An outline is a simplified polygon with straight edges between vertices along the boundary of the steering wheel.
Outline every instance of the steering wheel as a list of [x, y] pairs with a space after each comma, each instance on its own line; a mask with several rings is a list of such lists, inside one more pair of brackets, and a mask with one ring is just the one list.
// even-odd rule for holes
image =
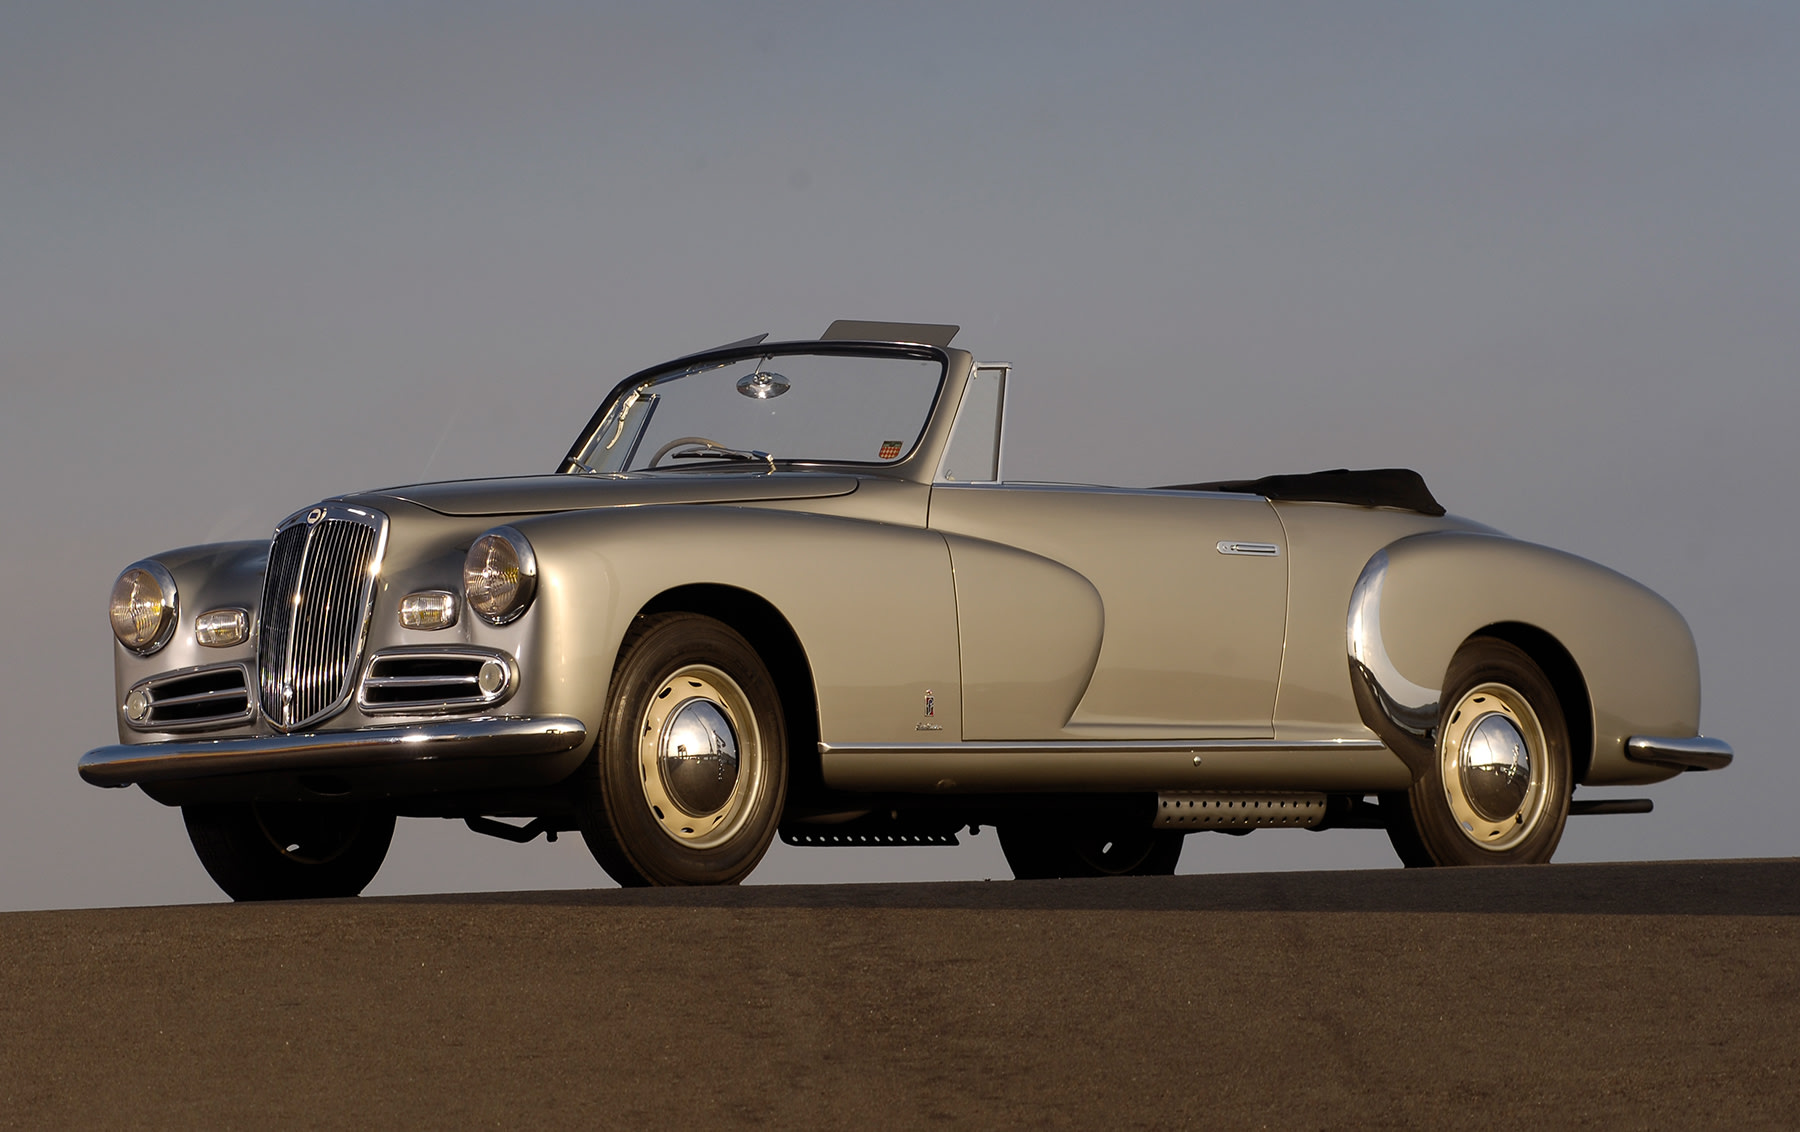
[[646, 470], [655, 467], [661, 459], [675, 449], [687, 445], [698, 445], [711, 449], [729, 452], [734, 450], [712, 439], [698, 436], [687, 436], [674, 439], [660, 447], [646, 466]]

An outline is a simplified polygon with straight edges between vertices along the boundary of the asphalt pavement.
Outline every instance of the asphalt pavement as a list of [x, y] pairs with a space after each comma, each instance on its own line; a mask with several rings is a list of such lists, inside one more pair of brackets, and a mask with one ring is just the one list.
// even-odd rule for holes
[[1469, 870], [1243, 874], [1118, 880], [555, 892], [0, 914], [0, 1120], [10, 1126], [293, 1127], [385, 1126], [1262, 1128], [1413, 1127], [1798, 1127], [1800, 1116], [1800, 859]]

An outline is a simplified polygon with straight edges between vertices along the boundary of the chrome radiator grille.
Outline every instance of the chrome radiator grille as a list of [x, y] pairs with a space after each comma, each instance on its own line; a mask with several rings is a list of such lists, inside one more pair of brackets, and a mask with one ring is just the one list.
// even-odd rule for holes
[[266, 573], [259, 625], [259, 697], [264, 716], [281, 731], [302, 728], [335, 714], [347, 704], [353, 690], [364, 645], [377, 572], [385, 544], [387, 519], [378, 512], [332, 503], [293, 516], [277, 528]]

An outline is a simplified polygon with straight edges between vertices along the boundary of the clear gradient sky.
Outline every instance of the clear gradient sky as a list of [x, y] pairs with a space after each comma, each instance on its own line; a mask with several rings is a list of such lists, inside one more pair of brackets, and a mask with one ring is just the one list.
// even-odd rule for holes
[[[266, 535], [278, 518], [329, 494], [404, 481], [550, 470], [603, 391], [636, 367], [753, 333], [810, 338], [838, 317], [957, 322], [977, 355], [1015, 362], [1008, 469], [1021, 477], [1146, 484], [1363, 465], [1418, 467], [1449, 509], [1624, 570], [1670, 598], [1695, 628], [1706, 682], [1703, 728], [1738, 747], [1736, 766], [1653, 789], [1655, 815], [1572, 819], [1559, 860], [1796, 855], [1795, 662], [1800, 552], [1800, 9], [1790, 3], [658, 5], [381, 3], [79, 4], [0, 3], [0, 525], [6, 581], [0, 676], [0, 909], [220, 899], [192, 854], [176, 810], [78, 782], [75, 758], [113, 738], [106, 592], [123, 564], [174, 545]], [[605, 884], [577, 838], [514, 847], [442, 822], [406, 821], [372, 893]], [[773, 850], [756, 882], [1007, 876], [990, 830], [957, 849]], [[1380, 832], [1191, 837], [1182, 870], [1389, 866], [1395, 861]]]

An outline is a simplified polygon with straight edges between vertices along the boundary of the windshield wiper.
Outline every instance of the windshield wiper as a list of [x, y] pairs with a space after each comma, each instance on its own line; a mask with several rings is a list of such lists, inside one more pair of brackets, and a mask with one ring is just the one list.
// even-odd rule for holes
[[749, 454], [733, 450], [715, 449], [695, 449], [697, 450], [682, 451], [671, 454], [669, 458], [673, 460], [686, 459], [719, 459], [748, 462], [753, 462], [757, 457]]
[[760, 450], [743, 451], [716, 446], [711, 446], [674, 452], [668, 458], [672, 460], [689, 459], [719, 459], [740, 462], [766, 461], [771, 475], [777, 470], [774, 458], [770, 453]]

